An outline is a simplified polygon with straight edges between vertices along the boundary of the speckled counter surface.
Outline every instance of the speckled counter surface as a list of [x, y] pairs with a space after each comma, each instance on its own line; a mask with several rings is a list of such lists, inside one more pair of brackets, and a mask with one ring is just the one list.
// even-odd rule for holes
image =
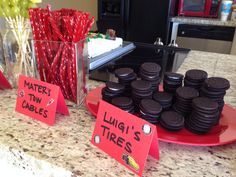
[[187, 24], [206, 25], [210, 25], [223, 26], [236, 27], [236, 21], [226, 21], [226, 22], [219, 20], [221, 19], [207, 18], [191, 17], [175, 17], [171, 18], [171, 21], [174, 22]]
[[[126, 176], [135, 176], [131, 172], [100, 150], [91, 145], [90, 140], [95, 122], [94, 118], [83, 106], [80, 110], [70, 109], [70, 117], [57, 116], [57, 122], [55, 126], [51, 127], [20, 114], [14, 111], [15, 103], [15, 90], [10, 91], [0, 91], [0, 153], [0, 160], [4, 161], [17, 167], [30, 171], [37, 177], [65, 177], [88, 176], [109, 177]], [[156, 161], [151, 157], [148, 158], [145, 170], [143, 176], [148, 177], [152, 176], [183, 177], [211, 177], [215, 176], [226, 177], [236, 177], [236, 143], [217, 147], [194, 147], [160, 142], [160, 160]], [[210, 76], [221, 76], [225, 77], [231, 81], [231, 87], [226, 96], [226, 102], [236, 108], [236, 56], [225, 55], [210, 53], [191, 51], [184, 63], [178, 71], [182, 73], [191, 68], [201, 68], [207, 71]], [[99, 84], [95, 82], [90, 82], [90, 87], [95, 87]]]

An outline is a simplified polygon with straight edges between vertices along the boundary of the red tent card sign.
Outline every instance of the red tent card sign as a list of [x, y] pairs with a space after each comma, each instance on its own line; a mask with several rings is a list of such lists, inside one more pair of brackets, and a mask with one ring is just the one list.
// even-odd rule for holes
[[145, 164], [148, 154], [152, 155], [154, 158], [159, 159], [159, 151], [157, 137], [156, 126], [149, 123], [112, 105], [101, 100], [99, 104], [98, 114], [97, 116], [95, 128], [93, 133], [91, 142], [96, 146], [125, 166], [138, 175], [141, 176], [145, 166]]
[[16, 111], [32, 118], [43, 122], [49, 125], [53, 125], [55, 122], [55, 116], [56, 112], [66, 115], [69, 115], [68, 109], [65, 102], [64, 98], [59, 87], [48, 83], [21, 75], [19, 78], [18, 85], [18, 89], [16, 105]]
[[3, 73], [0, 71], [0, 89], [12, 89], [12, 86], [11, 85], [5, 77]]

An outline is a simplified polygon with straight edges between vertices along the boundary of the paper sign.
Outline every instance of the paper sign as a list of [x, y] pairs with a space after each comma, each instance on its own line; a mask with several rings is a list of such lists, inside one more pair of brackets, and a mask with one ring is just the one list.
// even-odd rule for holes
[[135, 173], [141, 176], [144, 169], [146, 160], [149, 152], [154, 158], [159, 159], [159, 153], [156, 126], [153, 125], [144, 120], [126, 112], [106, 102], [101, 100], [99, 104], [99, 108], [97, 116], [96, 123], [91, 142], [96, 146], [104, 151], [112, 157]]
[[0, 89], [12, 89], [11, 85], [5, 77], [1, 71], [0, 72]]
[[49, 125], [53, 125], [55, 122], [55, 116], [56, 112], [58, 112], [65, 115], [69, 115], [68, 109], [65, 102], [64, 98], [59, 87], [57, 86], [31, 78], [25, 76], [19, 76], [18, 89], [16, 107], [16, 111], [20, 113], [24, 114], [30, 117], [43, 122]]

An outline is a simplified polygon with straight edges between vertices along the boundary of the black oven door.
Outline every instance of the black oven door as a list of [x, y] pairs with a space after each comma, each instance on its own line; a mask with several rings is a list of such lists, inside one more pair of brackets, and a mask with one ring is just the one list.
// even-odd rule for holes
[[112, 61], [92, 71], [90, 71], [89, 76], [90, 79], [101, 81], [115, 81], [116, 79], [114, 75], [114, 71], [118, 68], [127, 67], [132, 68], [138, 75], [140, 65], [144, 63], [145, 62], [153, 62], [159, 64], [162, 68], [162, 74], [167, 71], [177, 71], [178, 67], [181, 65], [189, 50], [189, 49], [178, 48], [172, 47], [160, 46], [151, 44], [141, 43], [134, 43], [136, 47], [132, 52], [118, 59]]

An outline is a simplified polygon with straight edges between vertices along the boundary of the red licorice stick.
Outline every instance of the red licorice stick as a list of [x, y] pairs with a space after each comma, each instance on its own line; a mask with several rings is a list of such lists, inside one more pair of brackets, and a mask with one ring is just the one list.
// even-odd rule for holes
[[66, 42], [65, 38], [64, 38], [59, 29], [57, 25], [56, 26], [56, 21], [51, 17], [49, 17], [49, 20], [54, 32], [56, 32], [53, 34], [57, 35], [57, 36], [61, 41]]
[[72, 42], [71, 49], [71, 57], [72, 61], [71, 59], [72, 62], [70, 64], [70, 68], [72, 71], [72, 83], [71, 87], [73, 98], [75, 101], [77, 97], [77, 77], [76, 64], [76, 60], [78, 56], [76, 56], [76, 49], [77, 45], [73, 43]]
[[[65, 44], [61, 43], [57, 52], [54, 58], [50, 68], [52, 72], [52, 82], [56, 84], [59, 84], [56, 79], [57, 71], [57, 66], [59, 66], [61, 57], [63, 53], [65, 49], [64, 45]], [[64, 50], [63, 49], [64, 46]]]
[[69, 95], [68, 90], [66, 86], [67, 79], [66, 76], [66, 67], [67, 57], [66, 59], [67, 48], [68, 48], [66, 44], [64, 47], [64, 49], [62, 53], [60, 67], [59, 73], [61, 81], [61, 86], [64, 91], [65, 91], [65, 95], [67, 99], [69, 99]]
[[38, 35], [40, 42], [39, 41], [37, 48], [38, 46], [39, 54], [40, 54], [39, 56], [42, 63], [43, 64], [39, 66], [42, 67], [43, 67], [44, 72], [43, 76], [41, 74], [41, 78], [42, 77], [46, 77], [46, 81], [49, 82], [51, 81], [50, 77], [50, 66], [47, 59], [45, 44], [46, 43], [41, 40], [45, 40], [45, 33], [42, 33], [43, 29], [43, 28], [42, 11], [35, 13], [34, 14], [35, 18], [39, 19], [37, 20], [35, 24], [36, 29], [35, 33], [39, 33], [36, 35]]
[[62, 22], [63, 20], [64, 28], [64, 32], [65, 30], [64, 34], [66, 35], [68, 43], [69, 42], [73, 41], [71, 40], [74, 28], [73, 30], [73, 22], [74, 24], [73, 20], [74, 19], [72, 19], [67, 16], [65, 17], [63, 17]]
[[72, 95], [71, 101], [72, 100], [74, 101], [77, 102], [76, 100], [76, 96], [75, 89], [73, 83], [74, 85], [73, 80], [73, 75], [72, 62], [71, 55], [72, 57], [71, 52], [71, 47], [69, 48], [70, 54], [69, 52], [70, 60], [69, 59], [67, 63], [67, 67], [68, 79], [70, 88]]
[[47, 59], [50, 65], [53, 61], [53, 46], [51, 41], [52, 37], [51, 36], [51, 32], [50, 25], [46, 25], [48, 24], [48, 15], [46, 14], [44, 14], [43, 19], [44, 19], [43, 22], [45, 24], [43, 29], [44, 29], [46, 34], [45, 37], [45, 44], [47, 49], [46, 53], [47, 51]]
[[91, 28], [94, 22], [94, 17], [92, 17], [88, 22], [87, 24], [85, 33], [83, 34], [85, 38], [85, 36], [89, 33], [89, 31]]
[[[73, 79], [69, 77], [68, 76], [68, 69], [70, 64], [69, 61], [70, 63], [69, 59], [70, 61], [68, 49], [67, 52], [65, 54], [66, 61], [65, 59], [66, 63], [65, 62], [66, 66], [66, 75], [65, 82], [66, 80], [65, 84], [67, 91], [68, 97], [69, 95], [68, 99], [72, 101], [73, 101], [72, 97], [73, 98], [72, 92], [70, 86], [70, 79]], [[69, 45], [68, 48], [69, 50]]]
[[42, 56], [41, 54], [42, 59], [41, 57], [41, 62], [43, 62], [43, 68], [45, 73], [44, 76], [46, 77], [45, 81], [51, 83], [52, 81], [52, 74], [49, 63], [48, 64], [46, 53], [45, 55], [45, 50], [46, 50], [44, 46], [42, 44], [40, 47], [41, 52]]
[[[32, 28], [33, 34], [34, 39], [38, 39], [38, 36], [36, 32], [35, 34], [36, 27], [35, 22], [36, 22], [34, 18], [34, 11], [31, 9], [29, 9], [29, 15]], [[43, 76], [43, 71], [41, 70], [41, 66], [40, 66], [41, 64], [39, 60], [39, 53], [38, 48], [36, 43], [34, 41], [34, 50], [36, 54], [37, 66], [37, 68], [39, 71], [40, 78], [43, 80], [45, 78], [41, 77]]]

